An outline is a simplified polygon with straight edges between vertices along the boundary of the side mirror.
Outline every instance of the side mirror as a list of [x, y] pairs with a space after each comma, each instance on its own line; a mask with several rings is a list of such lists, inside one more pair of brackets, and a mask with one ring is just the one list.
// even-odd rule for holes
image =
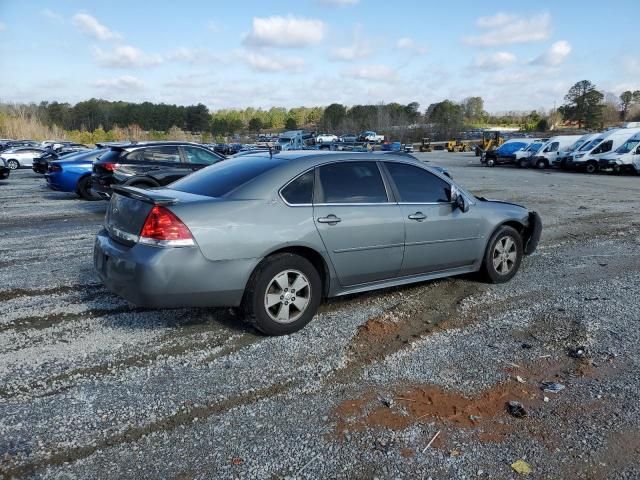
[[469, 208], [469, 206], [465, 199], [463, 195], [458, 195], [458, 196], [455, 201], [455, 204], [457, 208], [458, 208], [464, 213], [468, 212]]

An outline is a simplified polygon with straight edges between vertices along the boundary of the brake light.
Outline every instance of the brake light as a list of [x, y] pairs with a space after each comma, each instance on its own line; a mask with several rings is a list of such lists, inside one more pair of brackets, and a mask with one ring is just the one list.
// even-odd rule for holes
[[58, 172], [62, 171], [62, 167], [60, 165], [54, 164], [49, 164], [48, 167], [48, 171], [51, 172]]
[[193, 237], [189, 229], [178, 217], [165, 207], [156, 204], [149, 213], [142, 228], [139, 238], [139, 243], [155, 246], [191, 246], [195, 245]]
[[119, 163], [107, 162], [101, 164], [102, 168], [110, 172], [114, 172], [120, 165]]

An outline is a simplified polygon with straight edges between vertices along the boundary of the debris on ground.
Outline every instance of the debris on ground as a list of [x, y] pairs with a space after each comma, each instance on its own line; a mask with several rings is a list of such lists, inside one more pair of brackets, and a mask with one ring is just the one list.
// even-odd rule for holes
[[506, 403], [507, 407], [507, 410], [509, 414], [517, 418], [522, 418], [528, 415], [528, 414], [524, 407], [520, 402], [514, 401], [510, 401]]
[[516, 472], [522, 475], [526, 475], [531, 474], [532, 470], [529, 464], [523, 460], [518, 460], [511, 464], [511, 468]]
[[563, 384], [555, 382], [542, 382], [541, 387], [544, 392], [557, 393], [565, 389], [566, 388]]
[[582, 346], [577, 346], [579, 347], [570, 347], [568, 350], [568, 355], [573, 358], [580, 359], [586, 358], [587, 356], [587, 351], [586, 347]]

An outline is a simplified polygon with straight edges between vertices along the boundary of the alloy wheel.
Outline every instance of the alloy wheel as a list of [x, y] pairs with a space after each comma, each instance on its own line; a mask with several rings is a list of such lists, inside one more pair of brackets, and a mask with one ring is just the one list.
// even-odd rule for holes
[[18, 162], [15, 160], [8, 160], [7, 163], [8, 168], [12, 170], [16, 170], [19, 166]]
[[507, 275], [513, 269], [517, 259], [517, 251], [516, 244], [510, 236], [504, 236], [499, 239], [495, 245], [492, 257], [494, 269], [501, 275]]
[[299, 319], [303, 314], [309, 305], [311, 298], [311, 285], [308, 279], [302, 272], [295, 270], [286, 270], [276, 275], [269, 283], [265, 293], [264, 302], [265, 310], [271, 319], [279, 323], [292, 323]]

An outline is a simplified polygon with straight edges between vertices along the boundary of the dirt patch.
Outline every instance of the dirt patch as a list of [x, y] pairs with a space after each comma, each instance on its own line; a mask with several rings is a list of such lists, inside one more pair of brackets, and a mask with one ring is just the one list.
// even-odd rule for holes
[[455, 315], [457, 308], [464, 299], [485, 289], [486, 285], [479, 282], [462, 279], [449, 279], [422, 286], [403, 296], [401, 300], [384, 313], [369, 320], [359, 327], [349, 349], [349, 364], [342, 374], [360, 370], [362, 365], [381, 359], [402, 349], [416, 339], [435, 331], [463, 326], [473, 321], [473, 317]]
[[[541, 390], [541, 382], [548, 381], [566, 383], [587, 373], [590, 378], [595, 374], [593, 368], [589, 367], [585, 370], [585, 362], [568, 358], [554, 361], [543, 359], [535, 363], [505, 370], [510, 378], [472, 396], [434, 385], [416, 385], [388, 390], [368, 391], [355, 398], [344, 400], [333, 410], [336, 423], [335, 433], [338, 438], [343, 438], [346, 432], [361, 432], [367, 429], [387, 429], [395, 431], [403, 430], [417, 423], [435, 423], [443, 430], [461, 428], [475, 431], [480, 442], [499, 442], [517, 429], [539, 431], [533, 426], [537, 421], [534, 415], [518, 419], [510, 416], [506, 409], [507, 401], [519, 401], [530, 414], [543, 406], [545, 395], [554, 396]], [[446, 434], [433, 443], [434, 448], [446, 447]], [[516, 378], [526, 372], [526, 380]]]

